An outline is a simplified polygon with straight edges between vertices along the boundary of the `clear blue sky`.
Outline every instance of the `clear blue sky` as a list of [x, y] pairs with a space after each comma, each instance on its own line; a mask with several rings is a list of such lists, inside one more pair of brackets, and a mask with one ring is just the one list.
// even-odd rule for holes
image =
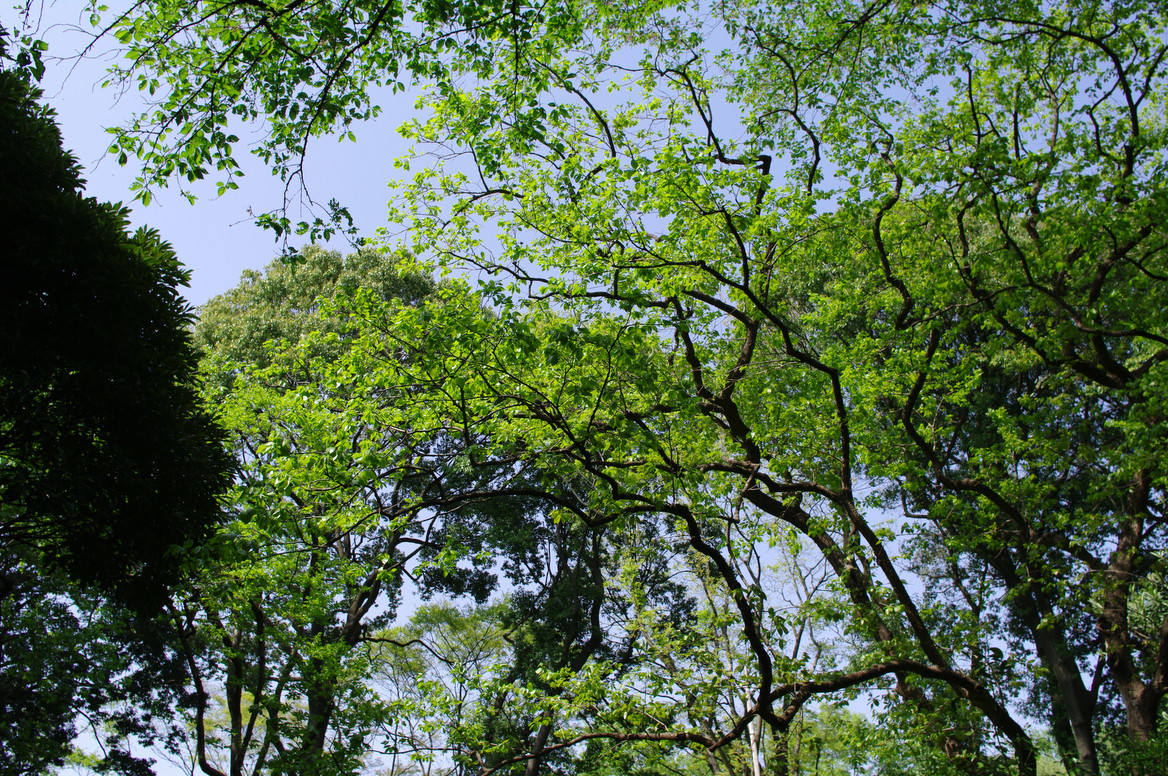
[[[283, 184], [249, 156], [241, 161], [247, 176], [239, 180], [241, 189], [216, 198], [213, 180], [195, 192], [200, 196], [193, 206], [174, 191], [161, 191], [149, 206], [132, 203], [133, 224], [155, 227], [174, 246], [181, 261], [192, 270], [191, 288], [183, 293], [195, 305], [235, 285], [242, 269], [262, 267], [280, 252], [272, 234], [255, 227], [248, 211], [262, 212], [278, 206], [283, 199]], [[47, 103], [57, 111], [66, 149], [72, 151], [83, 167], [87, 193], [102, 200], [130, 203], [134, 161], [124, 168], [104, 153], [110, 140], [104, 129], [122, 120], [144, 105], [139, 93], [128, 93], [120, 99], [113, 91], [100, 89], [101, 78], [116, 54], [107, 47], [99, 58], [76, 60], [74, 55], [89, 43], [88, 15], [83, 0], [45, 0], [39, 19], [40, 36], [49, 43], [49, 61], [42, 85]], [[365, 237], [386, 225], [387, 180], [396, 172], [391, 162], [408, 150], [395, 131], [412, 113], [415, 96], [407, 93], [385, 98], [382, 116], [375, 122], [356, 127], [357, 142], [340, 142], [329, 138], [316, 140], [307, 159], [307, 181], [313, 198], [320, 203], [335, 198], [348, 205]], [[0, 24], [10, 27], [19, 24], [19, 15], [10, 8], [0, 11]], [[258, 129], [243, 127], [237, 132], [244, 142]], [[350, 249], [344, 239], [335, 239], [330, 246], [343, 251]], [[128, 3], [108, 2], [113, 10]], [[300, 213], [294, 209], [289, 215], [298, 221]]]

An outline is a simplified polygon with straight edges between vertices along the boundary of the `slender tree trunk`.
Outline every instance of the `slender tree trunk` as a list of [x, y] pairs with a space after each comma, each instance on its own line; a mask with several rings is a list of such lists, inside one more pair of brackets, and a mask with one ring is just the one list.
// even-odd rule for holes
[[1077, 757], [1077, 774], [1084, 776], [1097, 776], [1099, 769], [1092, 722], [1095, 704], [1090, 691], [1084, 686], [1081, 674], [1074, 660], [1067, 653], [1065, 642], [1049, 628], [1040, 627], [1036, 618], [1031, 630], [1041, 662], [1050, 672], [1058, 689], [1062, 707], [1066, 715], [1073, 738]]
[[1161, 627], [1157, 673], [1150, 683], [1144, 681], [1133, 655], [1137, 646], [1132, 639], [1129, 618], [1129, 606], [1132, 584], [1140, 572], [1136, 565], [1141, 546], [1151, 484], [1148, 472], [1140, 470], [1132, 480], [1127, 505], [1129, 514], [1121, 526], [1116, 546], [1107, 568], [1107, 580], [1098, 621], [1106, 652], [1107, 664], [1125, 707], [1128, 737], [1135, 743], [1148, 743], [1156, 733], [1158, 707], [1168, 685], [1164, 680], [1164, 644], [1168, 637], [1166, 628]]
[[788, 747], [789, 743], [788, 731], [781, 731], [774, 730], [772, 740], [772, 755], [767, 759], [768, 769], [770, 776], [790, 776]]
[[749, 738], [751, 754], [751, 776], [762, 776], [762, 765], [760, 755], [760, 744], [762, 724], [761, 718], [755, 717], [748, 727]]
[[532, 756], [526, 761], [525, 772], [525, 776], [537, 776], [540, 770], [542, 758], [542, 752], [553, 729], [553, 725], [549, 714], [545, 714], [545, 721], [538, 728], [532, 747], [531, 752]]

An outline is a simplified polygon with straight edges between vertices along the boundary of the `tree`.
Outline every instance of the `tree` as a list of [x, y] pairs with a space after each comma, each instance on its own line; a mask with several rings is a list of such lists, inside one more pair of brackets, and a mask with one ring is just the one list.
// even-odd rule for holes
[[[235, 436], [240, 473], [220, 555], [207, 565], [175, 611], [195, 703], [190, 721], [192, 764], [208, 774], [261, 772], [348, 773], [363, 766], [393, 710], [367, 681], [396, 641], [384, 631], [394, 619], [402, 590], [412, 583], [414, 594], [468, 596], [482, 603], [496, 585], [498, 562], [513, 586], [540, 580], [544, 572], [543, 549], [557, 539], [532, 495], [538, 488], [525, 467], [506, 462], [464, 467], [461, 451], [477, 442], [417, 426], [409, 386], [397, 381], [398, 360], [409, 356], [395, 342], [379, 340], [375, 362], [360, 344], [378, 333], [356, 327], [360, 311], [388, 318], [404, 310], [444, 303], [445, 290], [420, 273], [393, 271], [394, 259], [369, 250], [346, 257], [309, 247], [296, 265], [272, 264], [264, 274], [248, 273], [239, 287], [206, 305], [195, 337], [204, 347], [208, 386]], [[569, 585], [569, 601], [549, 607], [566, 615], [569, 632], [544, 636], [557, 650], [590, 638], [580, 633], [578, 591]], [[543, 592], [521, 596], [534, 609], [564, 585], [550, 582]]]
[[262, 273], [246, 269], [236, 287], [208, 302], [199, 312], [198, 324], [194, 330], [194, 342], [204, 356], [203, 371], [234, 378], [234, 370], [245, 367], [263, 368], [271, 365], [273, 356], [281, 343], [297, 345], [311, 337], [335, 339], [331, 350], [311, 352], [312, 357], [333, 358], [343, 349], [342, 339], [349, 325], [343, 317], [325, 315], [321, 307], [339, 295], [351, 295], [363, 288], [384, 299], [396, 299], [405, 304], [415, 304], [434, 291], [434, 280], [422, 274], [400, 274], [395, 269], [395, 262], [371, 247], [346, 256], [309, 245], [290, 262], [272, 263]]
[[454, 772], [458, 766], [453, 758], [458, 748], [450, 741], [451, 733], [465, 726], [464, 718], [484, 704], [479, 689], [499, 664], [504, 663], [510, 635], [499, 604], [464, 609], [445, 603], [421, 605], [407, 623], [379, 634], [376, 687], [388, 697], [392, 711], [387, 717], [384, 732], [388, 774], [411, 773], [436, 774]]
[[[209, 774], [259, 772], [353, 772], [377, 751], [420, 758], [418, 728], [431, 731], [447, 715], [450, 727], [427, 746], [467, 768], [471, 762], [523, 761], [526, 748], [554, 732], [547, 708], [525, 702], [533, 686], [555, 697], [557, 673], [598, 675], [597, 664], [627, 669], [632, 651], [629, 600], [609, 591], [622, 552], [611, 546], [606, 529], [559, 519], [556, 509], [577, 509], [584, 496], [557, 480], [554, 494], [545, 474], [512, 457], [475, 460], [486, 441], [474, 432], [456, 434], [414, 401], [409, 363], [428, 369], [405, 329], [381, 326], [404, 316], [423, 328], [447, 307], [475, 299], [459, 285], [435, 285], [417, 273], [389, 271], [394, 258], [367, 251], [346, 257], [309, 247], [297, 265], [275, 264], [206, 306], [195, 337], [206, 346], [207, 385], [237, 437], [241, 473], [220, 556], [210, 559], [176, 611], [195, 704], [190, 719], [191, 764]], [[481, 605], [499, 579], [507, 579], [507, 599], [487, 610], [506, 636], [507, 648], [494, 652], [480, 683], [463, 667], [452, 681], [474, 686], [456, 714], [435, 691], [420, 699], [400, 687], [388, 698], [369, 684], [371, 675], [413, 665], [416, 645], [441, 638], [448, 628], [391, 628], [402, 592], [412, 586], [415, 595], [471, 596]], [[655, 554], [629, 573], [645, 594], [672, 605], [677, 623], [686, 617], [685, 591], [669, 579], [669, 566]], [[491, 316], [477, 308], [462, 334], [488, 329]], [[435, 716], [403, 720], [421, 704]], [[439, 643], [427, 646], [431, 655], [450, 651]]]
[[[410, 186], [402, 211], [439, 255], [501, 271], [576, 311], [582, 327], [607, 308], [673, 342], [691, 373], [643, 403], [657, 410], [636, 420], [643, 433], [690, 408], [720, 432], [697, 447], [726, 450], [725, 457], [687, 462], [655, 448], [648, 435], [627, 461], [655, 460], [659, 470], [737, 480], [741, 496], [771, 518], [790, 522], [824, 550], [860, 613], [882, 599], [904, 615], [867, 621], [874, 641], [890, 646], [911, 633], [915, 652], [942, 669], [964, 655], [962, 674], [990, 687], [995, 662], [976, 620], [960, 642], [948, 642], [931, 612], [902, 586], [883, 539], [865, 517], [860, 485], [879, 485], [909, 521], [926, 521], [956, 557], [989, 564], [1012, 620], [1035, 648], [1052, 682], [1056, 731], [1069, 761], [1088, 773], [1097, 769], [1093, 728], [1099, 687], [1114, 683], [1133, 743], [1152, 739], [1165, 690], [1163, 636], [1132, 628], [1127, 614], [1131, 580], [1156, 568], [1164, 536], [1158, 376], [1163, 360], [1161, 128], [1150, 105], [1163, 104], [1162, 19], [1135, 22], [1126, 8], [1062, 8], [1011, 16], [991, 6], [955, 4], [927, 13], [914, 6], [825, 7], [821, 16], [736, 5], [725, 26], [737, 45], [718, 62], [678, 42], [713, 38], [701, 22], [658, 16], [642, 35], [620, 18], [603, 19], [622, 46], [641, 45], [641, 100], [601, 109], [597, 85], [622, 74], [585, 41], [558, 60], [524, 50], [550, 100], [529, 111], [534, 97], [500, 73], [498, 80], [435, 96], [437, 119], [414, 130], [418, 139], [461, 137], [474, 154], [481, 188], [439, 172]], [[467, 248], [461, 219], [495, 221], [506, 235], [496, 250]], [[647, 495], [663, 491], [618, 470], [611, 495], [687, 511]], [[976, 688], [956, 689], [1003, 728], [1025, 761], [1025, 739]], [[823, 499], [840, 521], [831, 536], [788, 498]], [[742, 106], [743, 140], [727, 140], [717, 102]], [[594, 455], [599, 469], [611, 442], [589, 442], [566, 422], [558, 430]], [[1083, 684], [1076, 655], [1099, 654], [1094, 689]], [[907, 700], [936, 706], [931, 690], [901, 686]], [[883, 576], [889, 590], [870, 585], [869, 566]], [[1084, 575], [1087, 585], [1051, 583]]]
[[194, 338], [202, 350], [207, 398], [219, 406], [231, 434], [239, 469], [228, 522], [199, 574], [181, 593], [173, 610], [194, 702], [189, 720], [189, 766], [208, 774], [352, 772], [364, 758], [363, 744], [377, 723], [381, 703], [367, 691], [360, 677], [369, 673], [367, 653], [359, 649], [367, 632], [393, 616], [405, 561], [428, 543], [410, 531], [408, 518], [399, 512], [392, 473], [397, 465], [399, 434], [379, 430], [363, 413], [379, 413], [391, 396], [355, 393], [344, 379], [322, 374], [345, 350], [353, 332], [344, 315], [325, 315], [337, 298], [358, 292], [410, 306], [434, 291], [427, 276], [394, 273], [384, 256], [366, 250], [347, 257], [309, 247], [296, 265], [273, 264], [264, 273], [246, 272], [241, 285], [204, 306]]
[[[838, 0], [787, 8], [749, 1], [710, 6], [420, 4], [412, 25], [399, 24], [395, 6], [354, 2], [336, 13], [310, 6], [213, 5], [190, 25], [172, 3], [148, 3], [116, 24], [138, 70], [168, 89], [161, 111], [119, 138], [119, 146], [146, 159], [148, 175], [199, 174], [210, 161], [232, 167], [225, 93], [243, 115], [271, 119], [270, 159], [287, 172], [310, 136], [375, 112], [368, 87], [408, 71], [430, 81], [429, 118], [406, 129], [420, 144], [438, 147], [434, 165], [403, 184], [394, 219], [410, 226], [415, 251], [448, 269], [486, 272], [483, 293], [497, 314], [482, 322], [477, 300], [421, 320], [412, 311], [370, 322], [416, 355], [404, 365], [427, 427], [485, 442], [468, 460], [515, 460], [594, 487], [575, 520], [627, 532], [650, 514], [668, 519], [662, 541], [682, 541], [713, 570], [733, 606], [752, 664], [752, 705], [711, 736], [677, 720], [627, 731], [614, 715], [565, 713], [561, 750], [588, 740], [681, 742], [718, 750], [743, 737], [757, 718], [781, 735], [812, 696], [889, 678], [900, 705], [955, 764], [976, 771], [1008, 755], [1020, 773], [1034, 772], [1035, 748], [1010, 705], [1010, 679], [1028, 672], [1022, 652], [1004, 653], [995, 617], [1040, 661], [1033, 681], [1069, 771], [1100, 772], [1099, 725], [1117, 713], [1133, 751], [1162, 737], [1161, 711], [1168, 688], [1168, 620], [1151, 629], [1132, 615], [1132, 591], [1161, 570], [1166, 540], [1163, 377], [1168, 355], [1164, 267], [1165, 17], [1145, 4], [854, 3]], [[773, 592], [748, 574], [752, 552], [788, 530], [818, 551], [833, 574], [855, 650], [845, 672], [811, 672], [781, 649], [789, 623], [769, 613]], [[912, 536], [943, 562], [952, 596], [938, 603], [915, 591], [897, 548]], [[971, 569], [982, 575], [992, 600], [966, 586]], [[988, 739], [966, 729], [972, 717], [997, 731]], [[171, 136], [146, 131], [178, 120]], [[198, 138], [181, 153], [166, 144]]]
[[[77, 585], [61, 573], [25, 566], [18, 568], [19, 577], [0, 601], [0, 704], [4, 711], [0, 728], [0, 771], [7, 776], [45, 774], [79, 756], [99, 772], [140, 776], [154, 772], [140, 750], [169, 745], [161, 726], [184, 701], [182, 667], [169, 647], [172, 636], [162, 618], [142, 616]], [[80, 734], [86, 735], [89, 752], [78, 751], [73, 744]]]
[[77, 581], [98, 586], [132, 603], [157, 606], [176, 576], [184, 555], [173, 548], [194, 546], [209, 537], [220, 516], [217, 497], [227, 484], [230, 463], [222, 449], [222, 433], [199, 403], [194, 383], [195, 357], [186, 327], [191, 314], [176, 289], [187, 277], [168, 246], [149, 230], [127, 235], [125, 210], [82, 197], [76, 162], [64, 152], [50, 111], [36, 104], [38, 94], [17, 74], [0, 73], [0, 101], [10, 136], [0, 157], [0, 212], [11, 256], [0, 273], [0, 323], [6, 333], [0, 352], [0, 543], [5, 556], [4, 579], [11, 581], [15, 559], [64, 571]]
[[0, 154], [0, 221], [8, 243], [7, 259], [0, 271], [0, 324], [6, 333], [0, 346], [0, 706], [3, 710], [0, 750], [4, 773], [40, 773], [61, 762], [70, 749], [79, 719], [94, 728], [105, 753], [95, 758], [107, 772], [142, 773], [149, 766], [129, 754], [128, 737], [153, 741], [151, 720], [181, 699], [163, 631], [153, 620], [190, 557], [215, 529], [221, 516], [218, 499], [230, 477], [230, 461], [222, 450], [223, 435], [199, 401], [195, 386], [195, 356], [188, 336], [189, 310], [176, 289], [187, 277], [168, 246], [149, 229], [128, 235], [126, 210], [83, 197], [76, 163], [64, 150], [50, 110], [38, 105], [39, 93], [17, 72], [0, 70], [0, 123], [7, 136]]

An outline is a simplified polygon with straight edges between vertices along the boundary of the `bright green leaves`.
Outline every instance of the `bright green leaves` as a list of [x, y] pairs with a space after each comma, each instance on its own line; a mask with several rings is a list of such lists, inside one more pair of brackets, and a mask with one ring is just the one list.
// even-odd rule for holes
[[[801, 634], [820, 629], [858, 641], [833, 669], [901, 660], [895, 717], [948, 751], [988, 757], [1000, 746], [974, 732], [990, 718], [1027, 771], [1031, 742], [1007, 706], [1032, 667], [992, 642], [1008, 626], [1064, 684], [1037, 690], [1078, 722], [1060, 733], [1067, 757], [1089, 752], [1098, 696], [1083, 687], [1078, 661], [1106, 651], [1109, 680], [1142, 693], [1155, 645], [1122, 623], [1130, 582], [1162, 547], [1165, 329], [1163, 19], [1126, 5], [1023, 5], [985, 1], [924, 6], [913, 2], [621, 6], [423, 3], [410, 11], [392, 4], [206, 4], [207, 14], [187, 29], [177, 3], [154, 2], [122, 30], [148, 74], [140, 84], [162, 94], [165, 136], [125, 135], [118, 148], [147, 157], [160, 175], [233, 172], [232, 118], [271, 120], [260, 155], [291, 180], [306, 139], [374, 115], [373, 85], [416, 76], [427, 82], [420, 118], [404, 130], [434, 164], [405, 159], [390, 212], [419, 256], [401, 259], [447, 280], [411, 303], [348, 288], [311, 313], [312, 326], [274, 326], [289, 343], [266, 352], [263, 321], [225, 314], [215, 325], [248, 327], [257, 369], [240, 369], [230, 415], [248, 427], [255, 516], [266, 508], [315, 552], [335, 553], [337, 536], [398, 546], [433, 518], [421, 566], [394, 566], [454, 592], [487, 595], [483, 560], [498, 546], [529, 562], [534, 529], [488, 494], [544, 498], [538, 535], [559, 537], [557, 561], [589, 585], [543, 590], [556, 617], [516, 629], [515, 676], [486, 671], [477, 691], [514, 701], [515, 715], [466, 715], [459, 741], [497, 763], [583, 730], [636, 735], [662, 730], [716, 738], [733, 724], [744, 735], [753, 702], [781, 734], [780, 704], [805, 702], [780, 682], [837, 682]], [[694, 616], [671, 616], [632, 573], [656, 559], [702, 597]], [[592, 627], [638, 644], [619, 670], [587, 634]], [[441, 691], [430, 671], [434, 715], [453, 719], [464, 675]], [[254, 542], [274, 541], [274, 523], [253, 519]], [[572, 618], [607, 600], [602, 626]], [[433, 637], [465, 629], [454, 619], [425, 626]], [[321, 561], [343, 588], [355, 578]], [[693, 715], [659, 701], [685, 696]], [[602, 692], [609, 669], [628, 681]]]
[[[425, 433], [417, 434], [395, 402], [404, 392], [398, 384], [369, 386], [346, 356], [360, 339], [357, 311], [415, 305], [435, 288], [430, 278], [394, 268], [390, 258], [368, 251], [345, 257], [309, 248], [298, 265], [274, 264], [266, 274], [250, 273], [234, 291], [208, 304], [198, 331], [209, 388], [234, 436], [239, 468], [232, 506], [235, 518], [225, 529], [221, 554], [208, 564], [186, 602], [188, 639], [183, 641], [200, 707], [192, 722], [199, 748], [209, 740], [221, 755], [254, 772], [346, 773], [360, 766], [369, 742], [390, 711], [368, 688], [369, 653], [357, 649], [365, 633], [384, 624], [393, 614], [408, 557], [418, 546], [401, 542], [416, 529], [414, 447], [418, 439], [433, 442]], [[216, 729], [206, 686], [223, 682], [225, 718]]]
[[[319, 3], [241, 3], [207, 0], [196, 4], [159, 0], [137, 5], [133, 11], [113, 19], [109, 31], [125, 49], [129, 64], [112, 68], [109, 82], [148, 93], [154, 107], [114, 131], [113, 151], [124, 164], [133, 156], [142, 165], [137, 197], [148, 201], [154, 189], [178, 182], [186, 196], [193, 197], [190, 184], [218, 171], [220, 193], [235, 188], [241, 172], [238, 156], [239, 127], [262, 122], [265, 130], [252, 152], [292, 187], [306, 187], [302, 161], [312, 139], [335, 134], [353, 140], [357, 125], [379, 116], [385, 99], [419, 78], [448, 89], [462, 71], [489, 79], [497, 73], [516, 83], [515, 70], [572, 42], [581, 34], [576, 12], [569, 5], [534, 8], [508, 3], [423, 3], [407, 8], [395, 0], [362, 0], [337, 7]], [[286, 214], [287, 203], [259, 217], [279, 238], [293, 233], [325, 238], [337, 232], [355, 233], [346, 209], [340, 203], [297, 223]], [[531, 134], [541, 133], [537, 110], [522, 118]]]
[[[226, 176], [219, 185], [220, 193], [235, 187], [240, 171], [236, 156], [239, 126], [261, 119], [268, 121], [266, 134], [254, 152], [287, 182], [300, 177], [300, 160], [309, 139], [338, 131], [351, 133], [351, 126], [378, 116], [380, 109], [370, 96], [374, 85], [401, 86], [397, 76], [399, 9], [392, 3], [359, 3], [348, 9], [353, 15], [345, 18], [326, 6], [287, 7], [215, 2], [200, 3], [192, 24], [190, 3], [159, 2], [144, 5], [114, 21], [113, 33], [128, 50], [129, 66], [112, 70], [111, 81], [135, 85], [157, 99], [156, 108], [115, 132], [114, 146], [124, 160], [129, 154], [141, 161], [140, 197], [147, 198], [152, 189], [174, 180], [194, 182], [215, 171]], [[344, 226], [339, 206], [333, 213], [294, 225], [280, 211], [269, 218], [275, 228], [324, 235]]]
[[[919, 654], [981, 671], [994, 606], [961, 591], [962, 570], [978, 567], [1019, 619], [1046, 607], [1038, 623], [1083, 611], [1081, 597], [1064, 582], [1071, 568], [1090, 569], [1129, 519], [1120, 484], [1140, 481], [1161, 425], [1142, 409], [1163, 354], [1161, 155], [1143, 140], [1164, 100], [1154, 19], [1120, 43], [1104, 18], [1123, 9], [1000, 9], [994, 3], [956, 4], [934, 11], [903, 2], [865, 8], [826, 3], [786, 8], [729, 7], [725, 53], [677, 48], [686, 35], [710, 32], [711, 16], [692, 20], [676, 9], [644, 13], [640, 27], [541, 58], [525, 104], [509, 84], [483, 81], [432, 93], [433, 118], [414, 138], [468, 149], [471, 166], [422, 174], [401, 188], [396, 212], [409, 219], [413, 238], [442, 266], [486, 272], [493, 292], [527, 292], [541, 300], [529, 306], [496, 296], [523, 342], [491, 383], [508, 385], [525, 422], [498, 433], [547, 465], [583, 467], [598, 479], [594, 507], [671, 510], [695, 547], [734, 566], [785, 521], [818, 545], [853, 608], [852, 626], [877, 640], [866, 656]], [[885, 554], [896, 537], [869, 524], [863, 509], [899, 507], [955, 558], [939, 572], [963, 617], [946, 620], [942, 607], [918, 607]], [[658, 352], [621, 370], [594, 336], [603, 326], [636, 328]], [[982, 674], [1000, 698], [1012, 694], [1020, 666], [998, 659]], [[748, 635], [750, 606], [766, 600], [726, 571]], [[616, 58], [639, 55], [635, 86]], [[1150, 421], [1143, 443], [1134, 444], [1135, 415]], [[1015, 726], [1010, 742], [1025, 751], [1025, 734]]]

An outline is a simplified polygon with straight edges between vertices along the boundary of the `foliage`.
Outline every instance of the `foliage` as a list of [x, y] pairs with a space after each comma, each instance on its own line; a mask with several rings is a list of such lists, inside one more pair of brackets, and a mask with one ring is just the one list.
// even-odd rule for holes
[[47, 50], [47, 44], [24, 31], [0, 26], [0, 62], [4, 69], [9, 69], [20, 74], [30, 81], [39, 81], [43, 76], [45, 68], [43, 60], [43, 52]]
[[[633, 648], [618, 666], [600, 652], [535, 653], [539, 680], [507, 691], [510, 729], [482, 725], [462, 737], [463, 754], [487, 770], [566, 768], [591, 746], [702, 752], [714, 768], [739, 769], [753, 728], [784, 737], [808, 702], [863, 686], [889, 694], [889, 712], [950, 769], [1035, 773], [1038, 752], [1011, 701], [1026, 689], [1045, 712], [1067, 770], [1093, 775], [1110, 766], [1100, 731], [1118, 719], [1134, 751], [1163, 736], [1168, 623], [1151, 621], [1145, 581], [1160, 573], [1166, 543], [1163, 386], [1168, 355], [1165, 243], [1165, 15], [1154, 4], [949, 2], [691, 3], [418, 4], [408, 10], [391, 3], [204, 3], [192, 18], [186, 4], [156, 0], [113, 22], [133, 64], [118, 74], [164, 92], [158, 110], [117, 135], [117, 148], [145, 162], [145, 186], [220, 169], [235, 174], [231, 117], [266, 119], [271, 132], [259, 151], [282, 175], [295, 177], [308, 138], [376, 115], [373, 86], [418, 78], [426, 87], [422, 118], [404, 128], [433, 162], [399, 183], [392, 219], [409, 228], [412, 267], [480, 277], [479, 294], [455, 280], [416, 305], [389, 307], [359, 293], [345, 310], [354, 332], [340, 358], [305, 376], [345, 395], [393, 397], [374, 410], [332, 406], [314, 422], [322, 429], [351, 413], [363, 423], [328, 436], [332, 458], [295, 452], [339, 493], [367, 433], [394, 437], [375, 450], [444, 484], [454, 500], [523, 492], [548, 516], [601, 544], [565, 567], [594, 569], [604, 598], [591, 630]], [[625, 553], [664, 560], [664, 572], [710, 592], [687, 623], [623, 576]], [[792, 608], [778, 606], [790, 581], [762, 574], [775, 547], [817, 552], [823, 579]], [[800, 633], [811, 622], [834, 628], [848, 647], [837, 663], [818, 664]], [[253, 453], [259, 463], [283, 430], [313, 426], [283, 406]], [[258, 484], [291, 482], [275, 456]], [[479, 548], [462, 545], [441, 557], [450, 563]], [[319, 402], [318, 390], [296, 395], [295, 408]]]
[[83, 590], [59, 573], [49, 573], [28, 562], [7, 562], [13, 585], [0, 600], [0, 701], [5, 709], [0, 734], [0, 771], [6, 775], [47, 773], [71, 757], [79, 726], [96, 752], [85, 757], [97, 772], [133, 775], [152, 773], [149, 759], [134, 755], [134, 748], [166, 744], [157, 733], [156, 724], [169, 718], [182, 699], [182, 669], [167, 646], [169, 635], [164, 620], [138, 615]]
[[[310, 245], [292, 259], [271, 263], [262, 273], [247, 269], [236, 287], [208, 302], [199, 312], [198, 324], [194, 332], [195, 345], [208, 357], [214, 359], [214, 365], [204, 364], [204, 371], [231, 371], [218, 365], [234, 363], [261, 368], [271, 365], [272, 348], [268, 344], [288, 343], [298, 346], [311, 336], [328, 341], [333, 339], [322, 334], [344, 336], [345, 319], [322, 316], [320, 306], [340, 295], [353, 295], [361, 288], [383, 299], [398, 299], [407, 304], [416, 303], [434, 290], [433, 281], [425, 275], [396, 273], [393, 262], [373, 248], [366, 248], [346, 256]], [[333, 359], [341, 349], [339, 341], [331, 350], [310, 352], [313, 358]]]
[[389, 700], [391, 710], [384, 731], [387, 768], [390, 773], [408, 772], [408, 768], [436, 768], [442, 773], [455, 768], [452, 758], [457, 752], [450, 739], [451, 733], [464, 725], [464, 717], [481, 704], [481, 684], [491, 678], [491, 671], [506, 660], [510, 635], [503, 619], [505, 606], [498, 604], [462, 609], [447, 603], [421, 605], [405, 625], [388, 629], [377, 635], [376, 676], [375, 685]]
[[232, 435], [240, 472], [231, 499], [232, 520], [224, 527], [198, 576], [173, 608], [194, 702], [188, 730], [191, 764], [207, 773], [348, 773], [364, 760], [363, 744], [378, 719], [380, 703], [360, 682], [369, 671], [367, 655], [359, 648], [365, 631], [392, 616], [401, 576], [405, 520], [393, 513], [393, 493], [385, 473], [393, 467], [395, 435], [381, 433], [363, 413], [376, 413], [386, 397], [357, 395], [343, 378], [330, 379], [321, 374], [343, 351], [351, 333], [342, 316], [327, 320], [320, 312], [340, 295], [357, 291], [408, 305], [433, 290], [427, 277], [391, 272], [385, 259], [370, 251], [347, 257], [311, 247], [296, 265], [273, 264], [265, 273], [247, 273], [239, 287], [205, 305], [194, 338], [202, 350], [208, 398], [218, 405]]
[[[382, 0], [349, 0], [337, 7], [327, 3], [244, 3], [207, 0], [193, 4], [185, 0], [156, 0], [137, 4], [99, 29], [125, 46], [133, 65], [111, 70], [110, 82], [147, 92], [157, 101], [154, 108], [127, 127], [115, 129], [111, 150], [124, 164], [131, 155], [143, 163], [136, 196], [149, 203], [154, 188], [178, 181], [182, 186], [215, 174], [219, 193], [237, 188], [242, 175], [236, 155], [240, 141], [235, 122], [263, 119], [266, 130], [252, 150], [287, 184], [284, 206], [259, 218], [278, 235], [299, 234], [327, 238], [339, 230], [354, 235], [356, 231], [346, 207], [332, 200], [322, 209], [308, 196], [302, 165], [311, 139], [328, 134], [355, 141], [356, 126], [381, 114], [374, 93], [398, 94], [413, 77], [441, 77], [441, 59], [454, 55], [487, 68], [494, 57], [493, 41], [503, 38], [530, 45], [545, 45], [533, 35], [535, 18], [555, 18], [560, 25], [576, 27], [570, 9], [546, 5], [537, 10], [494, 0], [454, 4], [429, 0], [407, 6]], [[293, 222], [286, 211], [297, 192], [316, 214], [312, 219]]]
[[[356, 309], [381, 320], [416, 309], [445, 293], [422, 274], [391, 272], [393, 258], [366, 251], [348, 257], [309, 248], [297, 265], [272, 264], [264, 275], [248, 274], [238, 288], [206, 305], [196, 338], [206, 349], [207, 382], [236, 438], [241, 472], [234, 495], [234, 519], [221, 537], [221, 549], [176, 612], [196, 703], [191, 721], [193, 761], [206, 773], [247, 772], [335, 773], [362, 767], [380, 731], [391, 725], [393, 708], [366, 682], [392, 640], [381, 632], [394, 618], [403, 586], [412, 581], [414, 594], [465, 596], [484, 602], [501, 572], [516, 586], [542, 579], [546, 569], [541, 553], [561, 540], [530, 495], [539, 488], [525, 469], [504, 461], [467, 466], [462, 456], [475, 442], [426, 427], [407, 383], [399, 383], [396, 372], [410, 354], [372, 328], [358, 328]], [[571, 627], [536, 637], [557, 648], [590, 638], [571, 622], [579, 591], [573, 587], [564, 603], [551, 603]], [[516, 596], [534, 608], [547, 605], [560, 584]], [[375, 356], [362, 346], [376, 339]], [[526, 651], [528, 662], [541, 653]]]
[[[64, 150], [50, 110], [38, 104], [39, 95], [17, 71], [0, 71], [0, 123], [7, 137], [0, 153], [0, 222], [9, 245], [0, 275], [0, 322], [5, 334], [0, 349], [0, 709], [0, 760], [3, 773], [42, 773], [63, 762], [80, 721], [104, 750], [90, 758], [105, 773], [148, 774], [150, 763], [131, 754], [130, 742], [154, 743], [153, 718], [167, 715], [182, 696], [162, 627], [154, 621], [167, 596], [221, 518], [218, 499], [230, 479], [230, 462], [222, 449], [223, 434], [199, 402], [195, 386], [195, 355], [188, 336], [189, 310], [176, 289], [188, 278], [167, 244], [149, 229], [128, 235], [126, 210], [83, 197], [77, 164]], [[36, 46], [16, 56], [15, 65], [37, 70]]]
[[[220, 517], [217, 495], [226, 486], [230, 464], [221, 449], [222, 433], [200, 405], [194, 385], [195, 358], [186, 328], [190, 312], [176, 290], [188, 277], [167, 245], [151, 230], [128, 235], [126, 211], [82, 197], [76, 162], [62, 150], [51, 111], [36, 104], [37, 95], [20, 76], [0, 73], [0, 108], [9, 136], [0, 155], [0, 216], [10, 249], [0, 275], [0, 324], [6, 334], [0, 347], [0, 545], [6, 559], [19, 557], [102, 588], [137, 605], [156, 607], [177, 574], [184, 555], [173, 547], [191, 548], [206, 539]], [[6, 562], [3, 571], [6, 578], [16, 571]]]

